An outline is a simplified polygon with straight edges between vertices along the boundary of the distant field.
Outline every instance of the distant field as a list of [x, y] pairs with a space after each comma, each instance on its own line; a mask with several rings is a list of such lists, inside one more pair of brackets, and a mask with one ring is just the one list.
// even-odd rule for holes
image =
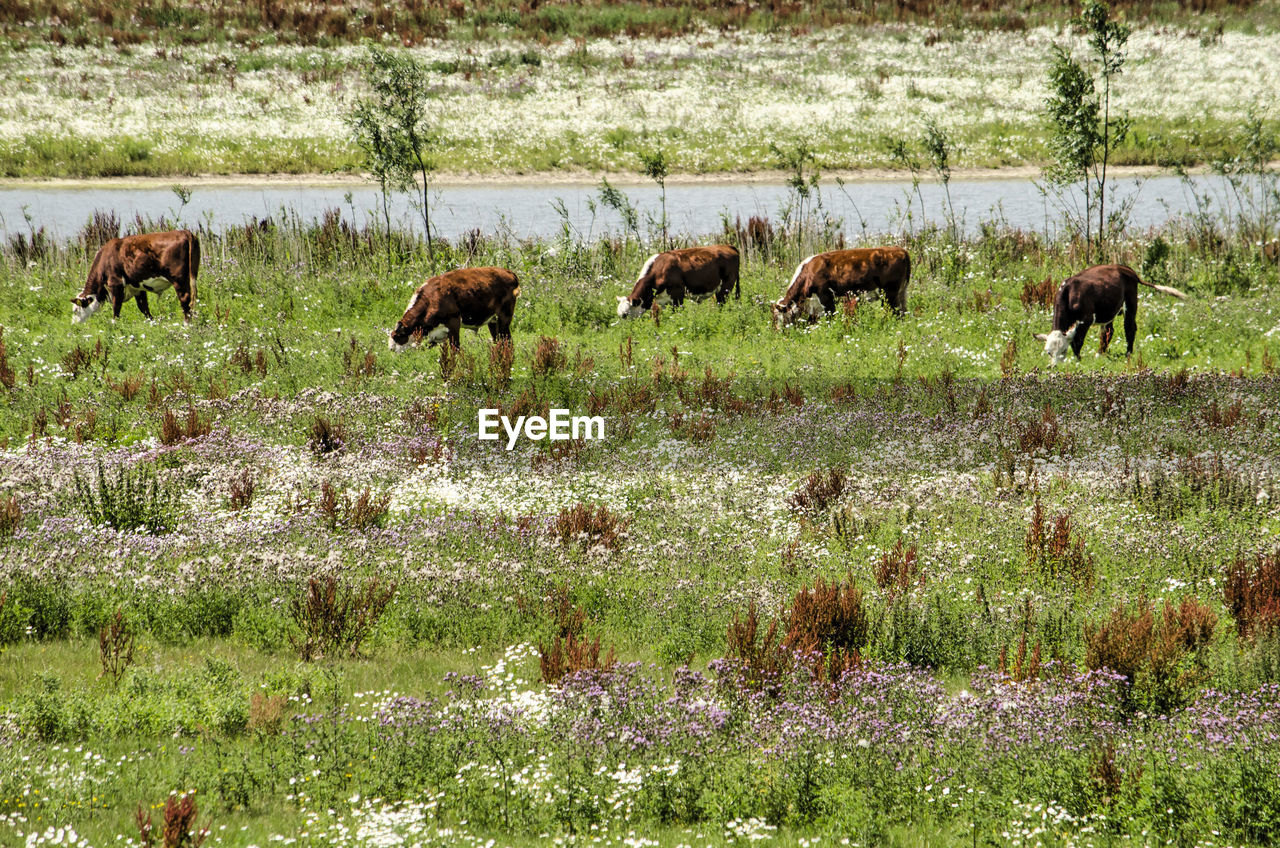
[[[808, 143], [824, 170], [890, 166], [889, 143], [918, 140], [928, 117], [952, 135], [954, 168], [1039, 164], [1045, 161], [1045, 69], [1053, 42], [1080, 44], [1057, 24], [1020, 29], [938, 29], [921, 25], [836, 26], [803, 30], [700, 29], [675, 35], [533, 41], [512, 36], [488, 40], [431, 39], [410, 51], [432, 71], [431, 115], [441, 140], [433, 158], [438, 169], [456, 174], [637, 171], [640, 151], [662, 148], [675, 172], [728, 174], [777, 168], [770, 146]], [[232, 40], [111, 46], [13, 42], [0, 46], [0, 175], [11, 177], [295, 173], [359, 170], [360, 161], [341, 119], [362, 86], [357, 68], [363, 49], [354, 45], [244, 44]], [[1273, 30], [1209, 28], [1190, 21], [1137, 28], [1114, 102], [1133, 119], [1133, 133], [1115, 155], [1116, 164], [1191, 164], [1237, 153], [1232, 137], [1251, 108], [1272, 131], [1280, 124], [1270, 93], [1280, 89], [1280, 35]]]
[[[1075, 5], [1051, 0], [1019, 0], [997, 4], [981, 2], [952, 3], [930, 0], [839, 2], [832, 0], [750, 3], [714, 0], [655, 3], [633, 1], [569, 3], [564, 0], [524, 3], [513, 0], [413, 0], [405, 3], [359, 0], [341, 3], [300, 0], [259, 0], [243, 3], [171, 0], [158, 4], [136, 0], [98, 0], [92, 3], [70, 4], [47, 0], [8, 0], [0, 5], [0, 34], [15, 44], [133, 45], [142, 43], [185, 44], [209, 43], [339, 45], [374, 39], [411, 45], [440, 38], [463, 42], [491, 42], [514, 39], [543, 42], [567, 39], [682, 35], [705, 29], [803, 34], [837, 25], [914, 24], [936, 27], [1016, 31], [1065, 21], [1078, 10]], [[1194, 28], [1211, 34], [1224, 28], [1242, 30], [1275, 25], [1276, 0], [1199, 0], [1189, 3], [1160, 0], [1117, 0], [1111, 7], [1133, 21]]]

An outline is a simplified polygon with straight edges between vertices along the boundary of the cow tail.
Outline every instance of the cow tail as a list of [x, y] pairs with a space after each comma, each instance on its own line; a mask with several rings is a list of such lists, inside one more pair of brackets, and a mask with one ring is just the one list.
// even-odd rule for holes
[[1186, 299], [1187, 295], [1176, 288], [1149, 283], [1139, 278], [1138, 281], [1141, 285], [1146, 286], [1164, 294], [1170, 295], [1179, 299]]

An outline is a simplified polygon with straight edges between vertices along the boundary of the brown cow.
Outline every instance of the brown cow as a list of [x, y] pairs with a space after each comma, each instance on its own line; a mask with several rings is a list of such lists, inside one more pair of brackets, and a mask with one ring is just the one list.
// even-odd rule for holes
[[619, 296], [617, 311], [619, 318], [635, 318], [651, 307], [655, 300], [677, 306], [681, 305], [686, 295], [700, 300], [714, 293], [718, 303], [723, 305], [732, 289], [736, 299], [740, 298], [739, 265], [739, 253], [733, 246], [721, 245], [676, 249], [652, 255], [644, 264], [630, 297]]
[[1127, 356], [1131, 356], [1137, 328], [1136, 318], [1139, 284], [1184, 300], [1187, 295], [1176, 289], [1144, 282], [1128, 265], [1095, 265], [1063, 281], [1055, 300], [1052, 332], [1048, 334], [1035, 334], [1035, 338], [1045, 342], [1045, 353], [1050, 356], [1052, 365], [1064, 361], [1069, 345], [1078, 361], [1089, 327], [1096, 322], [1103, 326], [1098, 354], [1105, 353], [1113, 335], [1112, 321], [1123, 309]]
[[[152, 319], [146, 293], [159, 294], [171, 286], [175, 289], [186, 320], [190, 320], [200, 262], [200, 247], [198, 238], [186, 229], [113, 238], [103, 244], [94, 258], [82, 294], [71, 299], [73, 306], [73, 323], [86, 322], [111, 297], [113, 317], [118, 319], [123, 302], [129, 297], [134, 297], [141, 312], [148, 319]], [[157, 279], [165, 282], [147, 283]]]
[[487, 323], [493, 339], [510, 338], [510, 327], [519, 290], [517, 276], [507, 268], [481, 267], [455, 270], [426, 280], [414, 293], [409, 301], [404, 314], [390, 334], [389, 346], [392, 351], [404, 350], [414, 332], [422, 332], [430, 346], [446, 338], [453, 347], [460, 347], [460, 330], [463, 325], [475, 329]]
[[773, 305], [773, 320], [776, 327], [786, 326], [803, 314], [814, 320], [821, 314], [834, 312], [836, 300], [861, 292], [879, 290], [898, 315], [906, 314], [906, 292], [910, 276], [910, 260], [907, 251], [897, 246], [829, 251], [809, 257], [798, 266], [783, 297]]

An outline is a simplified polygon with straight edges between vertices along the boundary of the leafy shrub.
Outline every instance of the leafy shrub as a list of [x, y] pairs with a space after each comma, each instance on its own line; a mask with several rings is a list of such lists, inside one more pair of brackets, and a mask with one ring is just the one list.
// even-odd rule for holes
[[388, 512], [391, 499], [391, 494], [373, 495], [369, 489], [365, 489], [354, 500], [346, 491], [340, 492], [326, 479], [321, 485], [321, 493], [316, 506], [332, 530], [342, 526], [359, 532], [383, 525]]
[[615, 514], [602, 505], [594, 507], [580, 503], [560, 511], [552, 528], [552, 534], [564, 544], [579, 544], [585, 549], [600, 546], [610, 550], [618, 550], [630, 521]]
[[534, 376], [544, 376], [552, 374], [562, 369], [567, 364], [567, 356], [557, 338], [544, 336], [540, 336], [533, 349], [531, 369]]
[[197, 828], [198, 811], [193, 792], [179, 796], [171, 794], [166, 800], [163, 809], [163, 824], [160, 834], [156, 834], [150, 811], [139, 805], [136, 812], [136, 820], [139, 830], [139, 841], [142, 848], [198, 848], [203, 845], [210, 832], [209, 826]]
[[611, 645], [601, 657], [601, 640], [598, 635], [593, 641], [586, 637], [571, 633], [563, 639], [558, 636], [548, 648], [539, 643], [539, 657], [541, 678], [546, 683], [551, 684], [559, 682], [564, 676], [585, 671], [607, 671], [616, 664], [615, 650]]
[[22, 511], [15, 494], [0, 500], [0, 539], [6, 539], [12, 537], [22, 525]]
[[84, 515], [93, 525], [106, 525], [124, 532], [142, 530], [153, 535], [160, 535], [171, 531], [179, 520], [178, 497], [174, 484], [162, 484], [153, 467], [143, 465], [132, 471], [121, 465], [113, 479], [108, 476], [101, 461], [98, 461], [96, 479], [91, 483], [76, 474], [74, 480], [77, 501]]
[[1227, 568], [1224, 581], [1224, 600], [1236, 623], [1239, 636], [1246, 638], [1255, 638], [1266, 635], [1280, 628], [1280, 551], [1265, 555], [1257, 554], [1251, 559], [1238, 554]]
[[904, 594], [916, 585], [923, 585], [924, 579], [918, 559], [916, 546], [905, 547], [899, 538], [893, 548], [883, 554], [875, 567], [874, 575], [877, 585], [889, 592], [891, 601], [900, 594]]
[[99, 656], [102, 669], [102, 676], [109, 676], [113, 683], [117, 683], [134, 660], [135, 636], [132, 625], [121, 610], [117, 610], [112, 618], [102, 626], [99, 632]]
[[786, 499], [788, 506], [796, 511], [812, 515], [816, 515], [826, 511], [830, 507], [844, 494], [847, 484], [847, 476], [843, 468], [833, 467], [825, 473], [818, 470], [813, 471], [802, 485]]
[[861, 593], [850, 575], [845, 581], [828, 583], [819, 577], [812, 587], [806, 586], [797, 591], [789, 608], [783, 610], [761, 635], [759, 614], [753, 600], [744, 616], [734, 615], [727, 634], [726, 658], [734, 660], [740, 677], [747, 686], [776, 693], [782, 677], [802, 663], [808, 665], [817, 679], [836, 683], [845, 672], [861, 664], [861, 653], [868, 641], [870, 628]]
[[1087, 666], [1092, 669], [1109, 669], [1125, 677], [1130, 705], [1165, 714], [1189, 701], [1195, 689], [1207, 676], [1201, 650], [1210, 642], [1217, 620], [1210, 610], [1193, 598], [1185, 598], [1177, 607], [1167, 600], [1158, 619], [1152, 603], [1143, 598], [1132, 609], [1122, 603], [1114, 607], [1107, 620], [1097, 625], [1087, 623], [1084, 627]]
[[251, 468], [245, 466], [238, 475], [232, 478], [228, 485], [228, 496], [230, 508], [234, 511], [239, 511], [251, 505], [256, 488], [256, 481]]
[[317, 415], [313, 419], [308, 431], [308, 448], [318, 459], [331, 454], [341, 453], [346, 449], [347, 437], [341, 421], [333, 422], [321, 415]]
[[353, 590], [331, 575], [323, 578], [311, 577], [302, 592], [290, 601], [291, 615], [299, 633], [290, 635], [290, 640], [304, 662], [321, 657], [332, 657], [339, 654], [356, 656], [363, 641], [382, 615], [396, 592], [396, 583], [384, 589], [377, 578], [371, 578], [360, 590]]
[[1049, 580], [1064, 580], [1074, 588], [1087, 590], [1093, 586], [1095, 571], [1094, 557], [1085, 551], [1083, 535], [1072, 533], [1072, 517], [1068, 511], [1058, 514], [1049, 528], [1042, 502], [1037, 494], [1034, 500], [1031, 519], [1024, 542], [1029, 567], [1038, 571]]
[[171, 410], [165, 409], [162, 416], [161, 427], [159, 437], [160, 442], [165, 445], [172, 445], [207, 435], [211, 432], [212, 426], [210, 422], [198, 415], [193, 405], [189, 404], [185, 423], [180, 423]]

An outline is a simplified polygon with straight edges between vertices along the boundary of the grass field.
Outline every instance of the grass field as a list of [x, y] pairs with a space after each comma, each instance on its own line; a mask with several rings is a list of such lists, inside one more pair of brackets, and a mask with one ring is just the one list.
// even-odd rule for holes
[[[790, 237], [744, 246], [743, 298], [619, 322], [613, 308], [652, 246], [631, 240], [518, 242], [480, 237], [443, 247], [433, 264], [421, 242], [347, 229], [336, 219], [205, 233], [195, 321], [184, 325], [172, 293], [152, 299], [153, 323], [127, 303], [119, 321], [68, 322], [98, 237], [37, 250], [11, 239], [0, 263], [0, 591], [0, 840], [28, 844], [147, 845], [136, 811], [177, 828], [210, 826], [210, 845], [728, 844], [1265, 845], [1280, 839], [1280, 566], [1276, 558], [1280, 292], [1277, 263], [1214, 227], [1174, 226], [1115, 244], [1113, 257], [1190, 294], [1185, 302], [1143, 292], [1135, 357], [1126, 363], [1122, 346], [1051, 371], [1031, 334], [1049, 328], [1043, 293], [1082, 263], [1080, 245], [993, 226], [967, 241], [932, 230], [900, 239], [914, 257], [907, 316], [896, 319], [875, 301], [847, 305], [826, 321], [771, 331], [767, 313], [801, 256], [833, 245]], [[387, 350], [386, 333], [431, 267], [506, 265], [522, 280], [510, 348], [465, 333], [461, 352]], [[560, 408], [606, 418], [603, 442], [479, 442], [475, 422], [482, 406], [522, 415]]]

